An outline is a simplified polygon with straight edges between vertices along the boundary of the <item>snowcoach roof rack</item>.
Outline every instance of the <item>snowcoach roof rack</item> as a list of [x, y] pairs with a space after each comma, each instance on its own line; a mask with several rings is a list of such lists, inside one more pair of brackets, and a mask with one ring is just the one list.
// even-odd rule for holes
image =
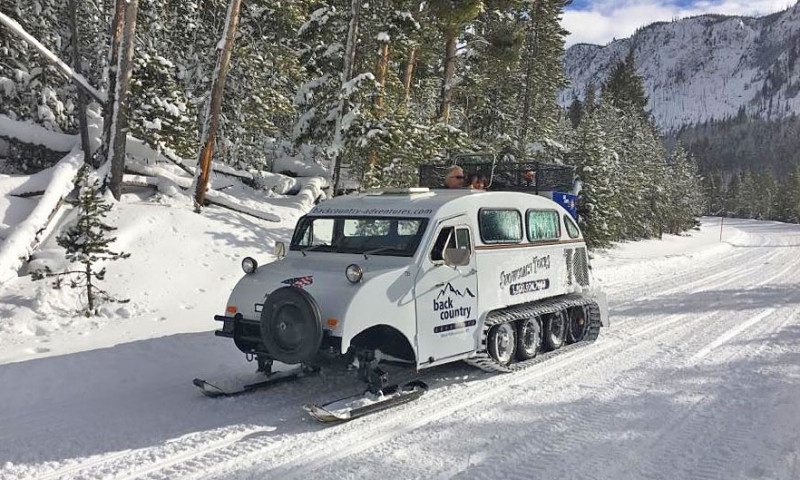
[[374, 189], [370, 189], [365, 192], [365, 195], [371, 196], [392, 195], [404, 195], [417, 194], [428, 193], [431, 191], [430, 188], [424, 187], [412, 187], [408, 188], [396, 188]]
[[548, 192], [563, 192], [567, 193], [572, 191], [575, 178], [575, 170], [573, 166], [546, 163], [525, 160], [519, 161], [498, 161], [492, 153], [476, 153], [474, 154], [459, 154], [452, 157], [450, 162], [445, 164], [424, 164], [419, 166], [419, 187], [439, 188], [443, 187], [447, 169], [454, 165], [460, 166], [467, 175], [475, 173], [485, 175], [488, 180], [487, 190], [496, 191], [514, 191], [538, 194]]

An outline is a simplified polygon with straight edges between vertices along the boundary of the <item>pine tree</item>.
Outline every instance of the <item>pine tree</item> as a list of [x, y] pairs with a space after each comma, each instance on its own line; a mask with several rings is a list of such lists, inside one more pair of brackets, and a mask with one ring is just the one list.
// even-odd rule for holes
[[520, 73], [520, 52], [524, 39], [523, 20], [519, 18], [518, 2], [494, 0], [487, 2], [486, 8], [464, 36], [464, 67], [459, 88], [452, 108], [459, 115], [451, 115], [453, 125], [458, 126], [479, 145], [478, 149], [498, 152], [516, 144], [514, 136], [521, 113], [516, 96], [522, 81]]
[[563, 72], [563, 61], [565, 40], [568, 33], [561, 25], [561, 18], [564, 8], [569, 2], [562, 0], [542, 0], [534, 2], [525, 2], [525, 7], [522, 12], [522, 17], [527, 19], [525, 28], [526, 32], [525, 40], [521, 54], [521, 71], [523, 82], [519, 89], [518, 100], [522, 108], [519, 121], [518, 143], [524, 152], [530, 144], [544, 141], [554, 136], [560, 107], [556, 102], [556, 97], [559, 91], [567, 86], [567, 79]]
[[614, 173], [619, 171], [618, 154], [608, 146], [614, 143], [613, 133], [609, 134], [606, 123], [611, 112], [607, 109], [598, 109], [589, 115], [585, 116], [574, 135], [570, 147], [571, 151], [569, 160], [577, 169], [577, 175], [582, 184], [578, 207], [579, 215], [579, 223], [590, 248], [607, 247], [613, 241], [619, 239], [617, 227], [621, 216], [618, 206], [619, 200], [617, 186], [618, 176]]
[[437, 116], [444, 123], [448, 123], [452, 104], [457, 57], [457, 46], [458, 38], [470, 23], [476, 19], [484, 6], [482, 0], [431, 0], [430, 9], [432, 13], [438, 20], [438, 25], [441, 27], [445, 42], [444, 54], [442, 58], [443, 71], [440, 102]]
[[793, 223], [800, 223], [800, 165], [790, 172], [782, 184], [778, 200], [778, 219], [782, 221]]
[[570, 105], [568, 109], [568, 115], [571, 122], [572, 128], [577, 129], [580, 124], [582, 118], [584, 114], [583, 103], [576, 96]]
[[636, 73], [634, 49], [631, 49], [623, 62], [618, 63], [603, 87], [602, 95], [604, 100], [623, 110], [632, 109], [637, 112], [644, 114], [649, 101], [644, 89], [644, 79]]
[[734, 174], [728, 183], [725, 195], [724, 202], [725, 207], [723, 216], [730, 217], [734, 217], [738, 216], [741, 209], [740, 207], [741, 199], [740, 197], [742, 189], [741, 175]]
[[696, 222], [695, 217], [702, 211], [703, 196], [696, 165], [681, 144], [677, 143], [671, 154], [669, 164], [669, 195], [670, 207], [668, 211], [667, 222], [669, 233], [677, 234], [695, 226]]
[[112, 251], [108, 246], [117, 239], [107, 235], [116, 229], [103, 221], [112, 207], [103, 197], [97, 179], [89, 183], [86, 169], [83, 169], [77, 180], [82, 186], [78, 201], [78, 215], [76, 224], [66, 230], [57, 237], [57, 244], [66, 250], [66, 260], [71, 264], [77, 263], [81, 268], [53, 274], [48, 268], [44, 273], [39, 272], [32, 275], [34, 279], [55, 278], [53, 285], [57, 288], [61, 287], [65, 279], [69, 281], [69, 287], [84, 289], [86, 296], [86, 306], [81, 312], [86, 316], [95, 315], [100, 302], [112, 302], [125, 303], [129, 300], [117, 299], [98, 286], [97, 282], [104, 280], [107, 271], [104, 265], [98, 270], [101, 263], [128, 258], [131, 254]]

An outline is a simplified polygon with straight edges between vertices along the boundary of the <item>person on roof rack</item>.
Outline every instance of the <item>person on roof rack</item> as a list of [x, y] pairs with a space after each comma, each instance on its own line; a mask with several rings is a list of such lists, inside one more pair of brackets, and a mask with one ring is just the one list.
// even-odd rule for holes
[[485, 175], [478, 173], [474, 173], [469, 175], [467, 182], [469, 188], [477, 190], [484, 190], [486, 187], [487, 180]]
[[463, 188], [464, 186], [465, 175], [463, 169], [460, 167], [455, 165], [448, 168], [446, 173], [445, 180], [445, 187], [449, 189]]

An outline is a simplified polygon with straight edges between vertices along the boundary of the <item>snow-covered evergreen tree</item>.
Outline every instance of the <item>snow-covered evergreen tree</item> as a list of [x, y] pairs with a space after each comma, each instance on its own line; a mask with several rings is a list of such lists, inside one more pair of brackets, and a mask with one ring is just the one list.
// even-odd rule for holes
[[33, 273], [33, 279], [55, 278], [54, 286], [60, 289], [66, 280], [69, 287], [82, 289], [86, 296], [86, 305], [80, 312], [87, 316], [96, 314], [97, 307], [104, 302], [115, 302], [124, 303], [128, 300], [118, 299], [99, 287], [98, 282], [104, 280], [107, 270], [103, 263], [128, 258], [130, 254], [111, 250], [109, 245], [117, 239], [108, 235], [116, 229], [105, 222], [105, 218], [112, 207], [104, 198], [97, 180], [89, 181], [85, 167], [77, 179], [81, 187], [78, 202], [78, 216], [75, 224], [64, 231], [57, 237], [57, 244], [65, 249], [66, 259], [71, 264], [77, 264], [78, 268], [72, 270], [70, 266], [63, 272], [52, 272], [48, 269], [44, 272]]
[[612, 241], [619, 239], [619, 226], [621, 215], [619, 208], [618, 173], [620, 168], [618, 155], [613, 148], [615, 141], [614, 133], [609, 133], [609, 123], [613, 112], [608, 108], [599, 108], [586, 115], [573, 136], [570, 147], [570, 161], [577, 169], [577, 174], [582, 186], [578, 203], [579, 223], [589, 246], [593, 248], [609, 246]]
[[669, 162], [669, 181], [668, 185], [669, 207], [665, 212], [667, 231], [673, 234], [677, 234], [695, 226], [695, 217], [701, 213], [703, 206], [703, 194], [700, 184], [700, 178], [696, 164], [679, 142], [673, 150]]

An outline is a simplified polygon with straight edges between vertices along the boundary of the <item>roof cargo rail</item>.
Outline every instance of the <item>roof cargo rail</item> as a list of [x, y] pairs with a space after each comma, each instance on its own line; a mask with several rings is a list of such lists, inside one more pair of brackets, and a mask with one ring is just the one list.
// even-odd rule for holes
[[572, 192], [575, 178], [575, 167], [564, 165], [543, 163], [534, 161], [497, 161], [493, 154], [487, 153], [463, 154], [454, 156], [449, 164], [424, 164], [419, 166], [419, 187], [442, 188], [445, 184], [445, 176], [448, 168], [454, 165], [461, 166], [467, 176], [475, 173], [484, 175], [487, 179], [487, 189], [495, 191], [517, 191], [537, 194], [551, 192]]

